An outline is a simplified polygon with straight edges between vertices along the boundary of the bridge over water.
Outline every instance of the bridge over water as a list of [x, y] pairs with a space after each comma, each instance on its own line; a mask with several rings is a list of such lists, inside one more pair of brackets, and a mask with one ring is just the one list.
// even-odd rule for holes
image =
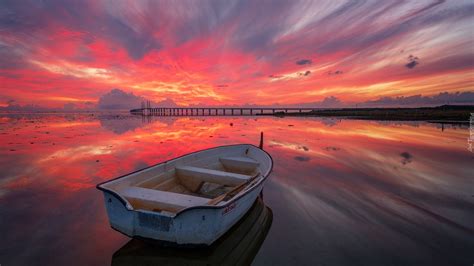
[[317, 108], [303, 108], [281, 107], [174, 107], [176, 108], [162, 107], [153, 108], [142, 108], [130, 110], [132, 114], [156, 116], [242, 116], [265, 115], [272, 115], [280, 113], [298, 113], [307, 112], [319, 109]]

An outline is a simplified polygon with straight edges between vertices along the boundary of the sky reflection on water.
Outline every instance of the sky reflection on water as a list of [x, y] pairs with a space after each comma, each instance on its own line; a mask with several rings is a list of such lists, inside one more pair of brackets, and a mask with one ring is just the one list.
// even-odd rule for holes
[[94, 188], [97, 183], [190, 152], [214, 146], [241, 143], [258, 143], [260, 130], [265, 133], [265, 149], [273, 156], [275, 168], [264, 189], [265, 202], [273, 211], [273, 224], [253, 264], [372, 265], [428, 264], [433, 265], [470, 265], [474, 260], [474, 180], [472, 176], [474, 155], [467, 150], [468, 127], [447, 126], [442, 130], [439, 125], [420, 122], [388, 122], [310, 118], [234, 117], [144, 118], [125, 114], [59, 114], [55, 115], [0, 115], [0, 233], [3, 237], [0, 247], [0, 265], [55, 264], [110, 264], [113, 254], [130, 240], [109, 228], [101, 193]]

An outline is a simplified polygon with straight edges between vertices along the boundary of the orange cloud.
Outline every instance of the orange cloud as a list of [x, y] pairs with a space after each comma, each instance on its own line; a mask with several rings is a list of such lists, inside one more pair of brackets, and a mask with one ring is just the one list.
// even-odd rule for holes
[[[100, 96], [114, 88], [119, 88], [156, 101], [169, 98], [182, 105], [202, 104], [206, 105], [281, 104], [292, 104], [319, 101], [329, 96], [335, 96], [344, 101], [367, 101], [387, 96], [432, 95], [442, 92], [473, 91], [472, 73], [474, 58], [471, 47], [472, 4], [468, 3], [446, 2], [440, 4], [378, 3], [333, 4], [308, 2], [303, 5], [290, 2], [281, 5], [257, 2], [240, 5], [229, 3], [202, 2], [200, 8], [176, 2], [164, 8], [155, 3], [140, 3], [111, 5], [98, 1], [86, 1], [71, 10], [59, 1], [37, 6], [32, 14], [26, 5], [8, 4], [4, 7], [17, 20], [1, 26], [0, 41], [0, 82], [1, 86], [0, 99], [13, 99], [22, 104], [35, 104], [56, 107], [72, 102], [95, 102]], [[24, 14], [31, 14], [28, 24], [23, 20]], [[186, 14], [176, 10], [189, 10]], [[410, 58], [417, 58], [413, 64]]]

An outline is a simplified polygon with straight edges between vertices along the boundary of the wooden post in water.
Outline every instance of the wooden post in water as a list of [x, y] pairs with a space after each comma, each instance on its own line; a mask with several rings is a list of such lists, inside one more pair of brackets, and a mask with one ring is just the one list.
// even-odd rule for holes
[[259, 148], [263, 150], [263, 132], [261, 132], [260, 137], [260, 141]]

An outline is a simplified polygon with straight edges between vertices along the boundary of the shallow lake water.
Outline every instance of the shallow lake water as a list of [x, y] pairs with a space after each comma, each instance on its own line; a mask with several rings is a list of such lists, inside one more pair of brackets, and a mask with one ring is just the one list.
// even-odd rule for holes
[[[125, 114], [64, 114], [0, 115], [0, 265], [115, 265], [147, 263], [194, 263], [186, 260], [187, 256], [200, 263], [219, 261], [228, 252], [242, 251], [254, 265], [472, 265], [474, 259], [474, 154], [468, 150], [469, 127], [444, 125], [421, 122], [396, 122], [311, 118], [244, 117], [187, 117], [145, 118]], [[191, 152], [215, 146], [242, 143], [258, 144], [260, 131], [264, 132], [264, 147], [273, 157], [274, 169], [263, 190], [263, 206], [210, 250], [185, 251], [160, 248], [133, 241], [110, 228], [105, 211], [102, 193], [94, 187], [97, 183]], [[252, 246], [251, 250], [242, 249], [243, 244]]]

